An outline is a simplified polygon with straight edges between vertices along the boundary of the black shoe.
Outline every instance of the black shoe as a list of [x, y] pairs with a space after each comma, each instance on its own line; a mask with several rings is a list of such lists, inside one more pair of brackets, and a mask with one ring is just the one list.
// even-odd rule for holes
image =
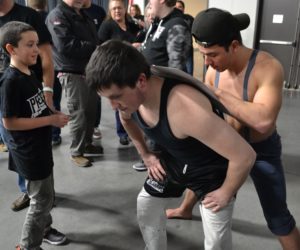
[[52, 146], [57, 146], [61, 144], [62, 143], [62, 139], [61, 136], [56, 137], [58, 138], [53, 138], [52, 141]]
[[103, 147], [101, 145], [95, 146], [91, 144], [87, 146], [86, 147], [84, 153], [84, 157], [85, 157], [102, 156], [103, 154]]
[[128, 136], [123, 136], [121, 137], [120, 137], [119, 141], [121, 145], [127, 146], [127, 144], [128, 146], [130, 142]]
[[11, 208], [14, 211], [19, 211], [29, 206], [30, 202], [30, 199], [27, 193], [24, 193], [12, 203]]
[[63, 244], [67, 240], [66, 236], [62, 233], [53, 228], [49, 228], [51, 229], [47, 231], [44, 236], [43, 241], [48, 243], [52, 245], [59, 245]]

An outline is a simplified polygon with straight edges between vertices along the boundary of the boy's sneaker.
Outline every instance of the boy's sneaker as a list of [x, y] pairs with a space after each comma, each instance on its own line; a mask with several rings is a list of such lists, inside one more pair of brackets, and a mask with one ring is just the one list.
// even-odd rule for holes
[[102, 156], [103, 154], [103, 147], [100, 145], [96, 146], [91, 144], [87, 146], [86, 147], [84, 152], [84, 156], [87, 157], [91, 157]]
[[97, 126], [96, 128], [95, 126], [93, 134], [93, 139], [98, 140], [102, 138], [102, 135], [100, 130]]
[[82, 156], [71, 156], [71, 160], [76, 166], [81, 167], [88, 167], [92, 165], [90, 160]]
[[64, 243], [67, 239], [65, 235], [62, 233], [53, 228], [49, 228], [51, 229], [47, 231], [44, 236], [43, 241], [48, 243], [52, 245], [60, 245]]
[[141, 161], [136, 163], [131, 167], [137, 171], [147, 171], [147, 168], [143, 161]]
[[8, 152], [8, 148], [7, 147], [4, 143], [0, 143], [0, 152]]
[[11, 209], [16, 212], [21, 210], [29, 206], [30, 202], [30, 199], [27, 193], [22, 193], [22, 195], [13, 202], [11, 206]]
[[121, 145], [125, 146], [129, 145], [130, 142], [128, 136], [124, 136], [120, 137], [119, 141]]

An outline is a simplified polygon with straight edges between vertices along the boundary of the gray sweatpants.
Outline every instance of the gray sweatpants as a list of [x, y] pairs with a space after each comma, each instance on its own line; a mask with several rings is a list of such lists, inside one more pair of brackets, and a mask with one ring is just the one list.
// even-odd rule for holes
[[69, 125], [71, 138], [71, 142], [70, 151], [72, 156], [79, 156], [83, 155], [86, 146], [92, 143], [93, 129], [96, 121], [97, 95], [96, 91], [92, 91], [88, 86], [85, 79], [84, 75], [75, 74], [71, 73], [59, 73], [58, 76], [61, 84], [65, 92], [65, 95], [67, 99], [67, 107], [70, 117]]
[[53, 205], [54, 199], [54, 189], [53, 174], [45, 179], [36, 181], [32, 181], [26, 180], [26, 186], [30, 200], [30, 205], [26, 215], [25, 221], [22, 230], [20, 245], [22, 248], [32, 250], [39, 250], [42, 243], [43, 238], [44, 234], [46, 228], [50, 227], [52, 223], [52, 218], [50, 212]]

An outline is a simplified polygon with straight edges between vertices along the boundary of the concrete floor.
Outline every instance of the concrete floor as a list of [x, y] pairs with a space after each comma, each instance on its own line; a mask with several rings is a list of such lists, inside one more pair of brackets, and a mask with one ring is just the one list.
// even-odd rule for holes
[[[51, 246], [43, 243], [43, 250], [135, 250], [145, 248], [136, 220], [136, 197], [144, 181], [146, 172], [137, 172], [132, 169], [132, 164], [139, 159], [133, 147], [120, 148], [114, 127], [114, 114], [104, 99], [101, 127], [103, 137], [102, 142], [105, 152], [103, 157], [96, 159], [92, 167], [88, 168], [78, 168], [73, 166], [69, 159], [69, 153], [68, 149], [70, 141], [68, 134], [68, 128], [64, 128], [62, 134], [63, 144], [53, 150], [55, 162], [55, 172], [56, 206], [52, 211], [54, 221], [53, 226], [67, 234], [70, 242], [64, 246]], [[288, 200], [289, 207], [296, 220], [300, 224], [300, 157], [299, 153], [300, 143], [300, 92], [294, 91], [284, 91], [284, 100], [278, 123], [278, 130], [282, 137]], [[233, 242], [235, 250], [281, 250], [279, 244], [266, 227], [256, 193], [250, 178], [243, 186], [238, 195], [233, 220]], [[16, 182], [16, 174], [7, 170], [7, 154], [1, 152], [0, 157], [0, 250], [12, 250], [19, 239], [22, 225], [26, 211], [14, 212], [10, 210], [11, 202], [20, 195]], [[194, 219], [190, 221], [176, 220], [168, 220], [168, 242], [170, 250], [190, 250], [203, 249], [203, 235], [201, 222], [198, 209], [194, 209]], [[174, 200], [174, 207], [179, 201]]]

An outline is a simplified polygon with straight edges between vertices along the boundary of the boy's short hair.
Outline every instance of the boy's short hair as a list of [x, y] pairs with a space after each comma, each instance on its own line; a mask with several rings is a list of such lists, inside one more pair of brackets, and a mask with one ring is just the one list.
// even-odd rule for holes
[[30, 25], [26, 23], [17, 21], [12, 21], [7, 23], [0, 28], [0, 46], [1, 46], [7, 54], [8, 52], [6, 49], [6, 45], [9, 44], [10, 44], [15, 47], [18, 47], [18, 42], [22, 39], [21, 34], [28, 31], [35, 31], [35, 29]]
[[134, 88], [139, 77], [141, 73], [145, 74], [148, 79], [151, 75], [150, 71], [150, 67], [145, 58], [140, 52], [129, 43], [116, 40], [110, 40], [97, 47], [97, 48], [93, 53], [86, 68], [86, 79], [89, 86], [93, 89], [97, 90], [108, 89], [114, 84], [121, 88], [127, 87]]

